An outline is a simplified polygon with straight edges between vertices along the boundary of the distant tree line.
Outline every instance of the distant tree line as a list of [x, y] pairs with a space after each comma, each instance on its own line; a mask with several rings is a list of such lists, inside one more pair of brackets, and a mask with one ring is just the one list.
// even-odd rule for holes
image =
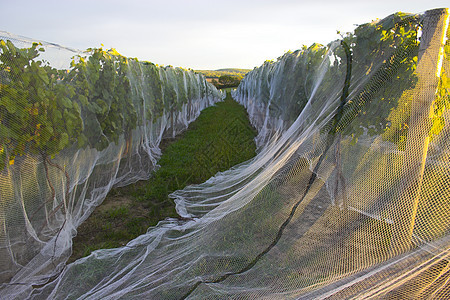
[[220, 89], [224, 88], [237, 87], [243, 77], [244, 76], [237, 76], [223, 75], [218, 78], [219, 79], [214, 78], [211, 82], [213, 85]]
[[221, 69], [219, 70], [196, 70], [195, 72], [202, 74], [215, 86], [220, 89], [223, 88], [237, 87], [242, 79], [250, 70], [248, 69]]

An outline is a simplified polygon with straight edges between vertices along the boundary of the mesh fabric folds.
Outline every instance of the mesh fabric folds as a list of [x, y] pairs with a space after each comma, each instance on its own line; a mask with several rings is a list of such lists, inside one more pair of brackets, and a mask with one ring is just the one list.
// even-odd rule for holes
[[0, 245], [0, 280], [4, 283], [0, 295], [13, 298], [19, 287], [38, 285], [46, 282], [62, 270], [71, 252], [72, 238], [76, 233], [76, 229], [102, 201], [113, 186], [123, 186], [139, 180], [148, 179], [156, 168], [161, 152], [159, 145], [162, 138], [174, 136], [187, 128], [188, 124], [197, 118], [201, 110], [223, 99], [224, 95], [197, 73], [179, 68], [157, 66], [153, 64], [123, 57], [114, 50], [92, 49], [82, 52], [43, 42], [38, 42], [0, 31]]
[[[177, 212], [191, 221], [165, 220], [122, 248], [97, 251], [54, 272], [49, 262], [47, 274], [55, 274], [44, 286], [25, 264], [9, 282], [3, 285], [0, 294], [7, 297], [66, 299], [337, 299], [357, 298], [420, 299], [424, 298], [443, 299], [450, 297], [450, 269], [449, 260], [450, 238], [450, 109], [449, 87], [450, 66], [449, 17], [447, 9], [436, 9], [420, 14], [396, 14], [358, 27], [354, 32], [326, 46], [316, 44], [284, 55], [276, 61], [267, 62], [247, 74], [232, 96], [247, 108], [252, 123], [258, 130], [258, 154], [252, 160], [216, 175], [203, 184], [190, 186], [171, 195], [177, 205]], [[2, 173], [2, 224], [27, 210], [26, 204], [13, 207], [8, 204], [39, 180], [34, 174], [43, 168], [41, 159], [31, 156], [20, 166], [30, 171], [17, 176], [9, 166]], [[3, 228], [2, 245], [32, 225], [21, 217], [20, 222]], [[87, 153], [68, 152], [75, 167], [70, 176], [88, 159]], [[54, 167], [51, 171], [62, 187], [67, 182]], [[65, 151], [50, 161], [63, 165]], [[138, 91], [145, 91], [149, 82], [133, 86]], [[17, 245], [21, 248], [39, 249], [37, 244]], [[111, 167], [105, 163], [97, 172], [105, 172]], [[71, 188], [83, 189], [84, 180]], [[5, 190], [4, 182], [16, 182]], [[52, 254], [55, 243], [46, 244]]]

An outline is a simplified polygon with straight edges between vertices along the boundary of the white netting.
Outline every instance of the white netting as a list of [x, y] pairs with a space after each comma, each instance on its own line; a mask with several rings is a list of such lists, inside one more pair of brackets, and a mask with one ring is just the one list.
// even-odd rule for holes
[[[181, 215], [193, 219], [184, 223], [167, 219], [122, 248], [98, 251], [69, 265], [42, 287], [31, 285], [41, 283], [30, 273], [32, 269], [23, 268], [1, 291], [3, 296], [40, 298], [125, 299], [262, 299], [429, 298], [444, 299], [450, 296], [449, 234], [450, 228], [450, 112], [449, 84], [450, 66], [449, 18], [447, 9], [438, 9], [418, 15], [396, 14], [375, 22], [359, 26], [354, 33], [326, 46], [316, 45], [283, 55], [277, 62], [267, 62], [247, 75], [233, 96], [247, 108], [252, 122], [258, 130], [259, 153], [254, 159], [215, 176], [203, 184], [191, 186], [172, 194]], [[33, 172], [29, 171], [26, 179], [32, 181]], [[18, 191], [27, 189], [24, 183]], [[66, 182], [60, 175], [61, 186]]]
[[14, 276], [20, 281], [45, 279], [63, 266], [71, 251], [71, 241], [76, 229], [101, 202], [113, 186], [122, 186], [138, 180], [147, 179], [155, 169], [157, 161], [161, 154], [159, 144], [164, 136], [171, 137], [186, 129], [189, 123], [197, 117], [202, 109], [220, 101], [224, 96], [206, 81], [204, 77], [189, 70], [170, 67], [158, 67], [153, 64], [123, 57], [113, 50], [105, 51], [98, 49], [81, 52], [46, 43], [33, 44], [33, 41], [0, 32], [1, 47], [0, 118], [1, 122], [0, 163], [1, 202], [0, 273], [2, 281], [7, 281]]

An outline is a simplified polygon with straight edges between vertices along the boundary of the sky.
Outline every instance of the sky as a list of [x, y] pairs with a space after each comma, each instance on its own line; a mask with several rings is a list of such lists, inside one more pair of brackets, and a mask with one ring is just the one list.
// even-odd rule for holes
[[107, 1], [99, 0], [0, 0], [2, 15], [0, 19], [0, 30], [18, 35], [82, 50], [94, 47], [114, 48], [123, 55], [145, 61], [149, 61], [159, 65], [169, 65], [199, 70], [227, 68], [243, 68], [252, 69], [259, 66], [266, 60], [276, 59], [288, 50], [295, 50], [315, 42], [325, 44], [339, 38], [337, 30], [342, 32], [353, 31], [357, 24], [362, 24], [385, 17], [397, 11], [419, 13], [430, 9], [450, 6], [450, 1], [430, 0], [425, 1], [409, 0], [357, 0], [296, 0], [224, 0], [220, 1], [212, 0], [111, 0]]

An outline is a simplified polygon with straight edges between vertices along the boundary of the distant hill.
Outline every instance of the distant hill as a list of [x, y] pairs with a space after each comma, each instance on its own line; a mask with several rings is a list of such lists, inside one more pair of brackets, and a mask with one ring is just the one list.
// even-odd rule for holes
[[195, 72], [202, 74], [207, 78], [218, 78], [221, 76], [226, 75], [230, 76], [244, 78], [245, 74], [252, 70], [248, 69], [228, 68], [224, 68], [226, 69], [210, 70], [195, 70]]
[[223, 69], [219, 69], [215, 71], [226, 72], [233, 73], [244, 74], [244, 75], [250, 71], [251, 71], [251, 69], [247, 69], [231, 68], [227, 68]]

